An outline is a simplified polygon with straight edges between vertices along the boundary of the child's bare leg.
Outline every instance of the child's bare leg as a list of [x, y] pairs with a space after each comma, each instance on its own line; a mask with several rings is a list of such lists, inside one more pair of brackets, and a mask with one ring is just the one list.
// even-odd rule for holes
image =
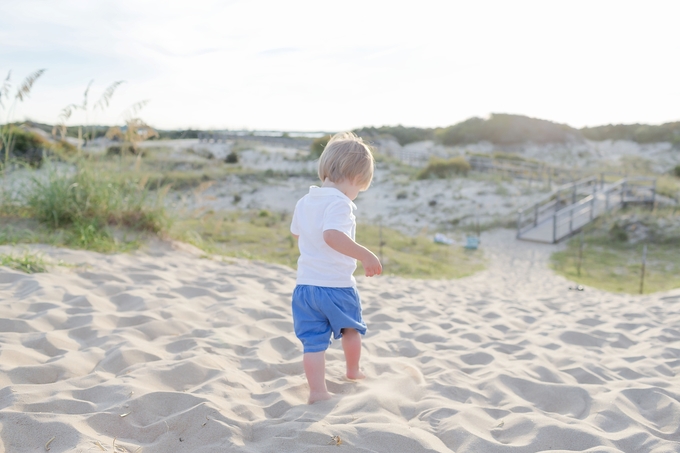
[[359, 370], [359, 364], [361, 353], [361, 335], [356, 329], [346, 328], [342, 332], [342, 344], [346, 359], [347, 373], [347, 378], [352, 379], [362, 379], [366, 376]]
[[305, 353], [303, 356], [303, 365], [310, 390], [310, 396], [308, 402], [309, 405], [317, 401], [327, 400], [332, 397], [328, 392], [325, 380], [325, 351], [310, 353]]

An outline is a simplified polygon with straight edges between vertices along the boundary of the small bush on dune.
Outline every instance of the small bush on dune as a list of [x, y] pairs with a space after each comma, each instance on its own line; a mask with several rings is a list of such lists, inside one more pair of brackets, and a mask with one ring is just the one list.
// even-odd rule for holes
[[62, 158], [76, 154], [76, 147], [65, 141], [52, 141], [33, 131], [20, 126], [11, 126], [12, 144], [10, 154], [10, 158], [21, 163], [27, 164], [33, 167], [39, 167], [42, 163], [44, 154], [52, 154]]
[[132, 146], [128, 144], [124, 144], [120, 145], [113, 145], [108, 147], [106, 153], [107, 156], [132, 155], [136, 154], [136, 150]]
[[325, 135], [314, 140], [311, 145], [310, 150], [310, 159], [316, 159], [320, 158], [320, 157], [331, 138], [331, 135]]
[[450, 159], [432, 158], [428, 164], [417, 176], [418, 179], [427, 179], [434, 178], [439, 179], [448, 178], [457, 175], [467, 175], [471, 169], [469, 162], [463, 156], [458, 156]]
[[226, 155], [225, 162], [230, 164], [234, 164], [238, 163], [239, 159], [238, 155], [235, 151], [231, 151], [227, 156]]

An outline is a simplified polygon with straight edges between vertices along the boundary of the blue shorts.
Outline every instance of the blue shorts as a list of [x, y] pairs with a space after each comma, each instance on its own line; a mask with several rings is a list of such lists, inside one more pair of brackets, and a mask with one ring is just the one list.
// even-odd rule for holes
[[297, 285], [293, 293], [292, 302], [292, 309], [295, 333], [302, 343], [305, 353], [309, 353], [325, 351], [331, 343], [331, 332], [335, 339], [342, 338], [342, 328], [353, 328], [363, 335], [367, 331], [362, 316], [361, 302], [357, 290], [351, 287], [345, 288], [333, 288], [304, 285]]

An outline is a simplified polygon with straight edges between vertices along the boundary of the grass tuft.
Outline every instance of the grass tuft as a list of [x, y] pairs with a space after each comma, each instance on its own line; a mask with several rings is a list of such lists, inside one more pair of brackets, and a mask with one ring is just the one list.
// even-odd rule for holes
[[0, 200], [0, 243], [32, 243], [39, 242], [62, 246], [106, 252], [135, 249], [140, 244], [139, 238], [146, 234], [158, 234], [167, 230], [171, 222], [163, 204], [167, 190], [151, 191], [148, 187], [148, 177], [133, 173], [103, 171], [86, 162], [80, 161], [72, 168], [66, 169], [50, 164], [41, 172], [34, 172], [29, 183], [23, 186], [19, 193], [10, 200], [6, 197]]
[[0, 265], [29, 274], [34, 273], [40, 273], [47, 272], [47, 264], [41, 256], [26, 251], [23, 255], [3, 254], [0, 255]]
[[463, 156], [459, 156], [448, 159], [444, 159], [435, 157], [431, 158], [427, 166], [417, 174], [417, 179], [424, 179], [435, 178], [442, 179], [451, 177], [457, 175], [467, 175], [471, 169], [470, 163]]

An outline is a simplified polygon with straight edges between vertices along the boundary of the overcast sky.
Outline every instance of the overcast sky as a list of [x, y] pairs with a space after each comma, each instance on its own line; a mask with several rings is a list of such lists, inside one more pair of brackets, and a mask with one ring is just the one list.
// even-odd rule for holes
[[[138, 101], [150, 99], [140, 116], [156, 128], [211, 128], [333, 131], [371, 125], [447, 126], [473, 116], [486, 116], [493, 112], [523, 114], [580, 127], [612, 123], [660, 123], [680, 120], [680, 1], [571, 0], [420, 1], [226, 0], [157, 1], [131, 0], [0, 0], [0, 76], [11, 70], [15, 87], [35, 69], [48, 69], [15, 116], [54, 124], [64, 105], [81, 102], [86, 85], [94, 78], [90, 97], [95, 101], [112, 81], [125, 80], [108, 109], [87, 120], [96, 123], [121, 123], [124, 109]], [[85, 122], [83, 114], [72, 117], [71, 124]]]

